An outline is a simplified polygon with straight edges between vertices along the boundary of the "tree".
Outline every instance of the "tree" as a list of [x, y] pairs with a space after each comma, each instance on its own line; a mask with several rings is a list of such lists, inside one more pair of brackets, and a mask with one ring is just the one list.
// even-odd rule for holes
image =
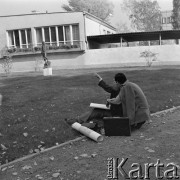
[[130, 19], [133, 27], [133, 29], [135, 29], [139, 31], [153, 31], [160, 30], [161, 28], [161, 13], [160, 8], [156, 0], [153, 1], [149, 0], [124, 0], [123, 3], [124, 9], [128, 10], [129, 16]]
[[149, 50], [146, 50], [140, 53], [140, 57], [141, 57], [145, 58], [147, 66], [150, 67], [151, 67], [151, 66], [154, 60], [155, 62], [157, 59], [157, 53], [155, 53]]
[[8, 53], [8, 49], [9, 48], [5, 47], [1, 50], [1, 54], [0, 65], [1, 65], [3, 69], [7, 76], [8, 75], [9, 75], [12, 69], [13, 63], [12, 58], [9, 52]]
[[131, 31], [126, 23], [122, 22], [116, 24], [116, 28], [118, 33], [126, 33]]
[[63, 4], [62, 7], [64, 10], [69, 11], [85, 11], [90, 13], [96, 16], [105, 21], [108, 21], [109, 16], [112, 14], [113, 14], [113, 10], [114, 6], [112, 2], [109, 2], [109, 0], [68, 0], [69, 5], [67, 5]]
[[174, 30], [179, 29], [180, 29], [180, 1], [178, 0], [173, 0], [173, 8], [172, 21], [173, 29], [176, 29]]

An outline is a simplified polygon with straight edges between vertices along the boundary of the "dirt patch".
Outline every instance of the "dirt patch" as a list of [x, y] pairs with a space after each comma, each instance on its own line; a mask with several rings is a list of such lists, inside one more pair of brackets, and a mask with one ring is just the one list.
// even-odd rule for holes
[[[48, 180], [53, 179], [85, 180], [103, 180], [107, 179], [107, 159], [110, 158], [128, 158], [127, 162], [124, 166], [125, 171], [128, 172], [131, 168], [132, 163], [138, 163], [142, 165], [144, 175], [144, 163], [157, 163], [158, 158], [165, 166], [160, 172], [162, 176], [168, 163], [172, 162], [177, 165], [178, 169], [177, 175], [180, 174], [179, 164], [180, 162], [180, 143], [179, 145], [180, 139], [179, 133], [180, 125], [180, 110], [178, 109], [173, 112], [163, 113], [152, 117], [152, 121], [150, 123], [146, 123], [140, 130], [133, 131], [131, 137], [105, 137], [104, 141], [100, 143], [97, 143], [89, 139], [84, 139], [80, 141], [72, 143], [30, 159], [13, 164], [9, 167], [1, 169], [0, 175], [0, 179], [5, 180], [25, 179], [28, 180], [44, 179]], [[155, 180], [155, 168], [150, 171], [150, 179]], [[119, 175], [119, 179], [124, 179], [120, 173]]]

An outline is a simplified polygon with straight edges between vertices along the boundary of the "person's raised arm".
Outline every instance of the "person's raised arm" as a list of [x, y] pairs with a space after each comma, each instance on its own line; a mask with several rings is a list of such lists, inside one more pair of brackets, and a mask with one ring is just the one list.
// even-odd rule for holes
[[95, 73], [95, 78], [96, 76], [99, 80], [99, 81], [98, 85], [106, 91], [106, 92], [111, 93], [116, 93], [118, 89], [118, 87], [117, 86], [113, 86], [106, 84], [106, 83], [98, 73]]
[[102, 79], [102, 78], [98, 73], [94, 73], [95, 77], [97, 77], [99, 80], [100, 82]]

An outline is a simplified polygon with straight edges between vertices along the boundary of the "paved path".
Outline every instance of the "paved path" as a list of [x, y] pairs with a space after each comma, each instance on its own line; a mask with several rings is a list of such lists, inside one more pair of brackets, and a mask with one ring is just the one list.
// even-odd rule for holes
[[[163, 175], [163, 171], [168, 170], [167, 164], [173, 162], [179, 169], [180, 161], [180, 120], [180, 109], [176, 109], [174, 112], [162, 113], [152, 117], [152, 122], [146, 124], [139, 130], [132, 132], [132, 137], [105, 137], [103, 142], [99, 143], [93, 141], [85, 138], [79, 141], [70, 143], [61, 147], [46, 152], [34, 157], [5, 166], [0, 170], [0, 180], [35, 180], [40, 179], [49, 180], [53, 179], [74, 180], [103, 180], [107, 179], [107, 159], [112, 157], [121, 159], [124, 158], [128, 158], [127, 162], [123, 167], [127, 173], [134, 168], [131, 167], [132, 163], [140, 163], [144, 172], [144, 163], [157, 163], [157, 159], [159, 159], [161, 163], [164, 163], [165, 167], [161, 169], [161, 175]], [[150, 169], [150, 179], [155, 180], [155, 168]], [[120, 173], [119, 174], [119, 179], [124, 179]], [[180, 175], [180, 169], [176, 172]]]

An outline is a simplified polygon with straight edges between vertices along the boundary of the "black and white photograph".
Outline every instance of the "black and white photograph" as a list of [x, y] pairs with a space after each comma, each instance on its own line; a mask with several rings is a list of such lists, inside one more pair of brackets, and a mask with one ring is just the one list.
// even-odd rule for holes
[[180, 179], [180, 34], [180, 0], [0, 0], [0, 180], [124, 180], [128, 179], [147, 180], [175, 180]]

